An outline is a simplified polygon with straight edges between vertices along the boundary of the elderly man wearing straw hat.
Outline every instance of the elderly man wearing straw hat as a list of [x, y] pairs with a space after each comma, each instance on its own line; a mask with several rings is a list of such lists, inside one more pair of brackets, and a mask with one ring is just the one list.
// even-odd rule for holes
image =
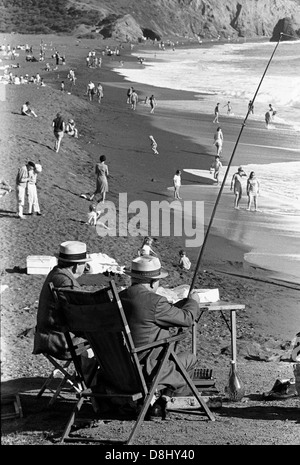
[[[169, 275], [161, 266], [160, 260], [156, 257], [145, 255], [132, 260], [131, 270], [126, 272], [131, 278], [131, 286], [121, 292], [120, 296], [132, 334], [135, 345], [139, 347], [170, 336], [169, 331], [170, 327], [186, 328], [191, 327], [193, 323], [199, 316], [199, 298], [196, 292], [191, 293], [189, 298], [181, 300], [174, 305], [170, 304], [165, 297], [156, 294], [159, 284], [159, 280]], [[174, 393], [183, 394], [186, 387], [186, 383], [183, 377], [177, 370], [173, 361], [169, 361], [159, 381], [158, 389], [162, 393], [157, 402], [161, 410], [160, 415], [168, 400]], [[150, 379], [154, 376], [159, 359], [160, 348], [138, 355], [142, 361], [144, 374], [146, 378]], [[196, 356], [188, 352], [184, 352], [177, 355], [189, 374], [192, 374], [197, 360]], [[154, 410], [154, 415], [158, 412]]]
[[58, 259], [58, 265], [52, 269], [46, 278], [40, 294], [37, 316], [37, 322], [34, 343], [34, 348], [33, 353], [36, 354], [46, 353], [56, 358], [63, 360], [67, 358], [67, 343], [62, 329], [64, 325], [59, 309], [56, 305], [49, 286], [50, 281], [56, 287], [68, 289], [80, 289], [81, 287], [77, 280], [83, 273], [86, 263], [91, 260], [87, 255], [87, 251], [86, 244], [78, 241], [68, 241], [61, 244]]

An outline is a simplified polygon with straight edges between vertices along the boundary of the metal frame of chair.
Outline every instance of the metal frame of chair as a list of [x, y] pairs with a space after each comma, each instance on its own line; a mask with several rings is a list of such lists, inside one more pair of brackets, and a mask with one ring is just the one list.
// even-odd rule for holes
[[[78, 399], [63, 432], [60, 442], [86, 442], [132, 444], [138, 433], [142, 423], [155, 396], [161, 373], [170, 358], [172, 359], [200, 405], [199, 409], [192, 412], [206, 415], [210, 420], [215, 421], [214, 416], [194, 384], [191, 378], [175, 353], [175, 347], [178, 342], [186, 337], [185, 333], [173, 336], [136, 348], [134, 345], [130, 330], [115, 283], [112, 279], [110, 286], [113, 298], [112, 302], [100, 304], [94, 303], [90, 305], [76, 304], [76, 291], [66, 291], [53, 287], [52, 291], [60, 301], [67, 325], [69, 331], [74, 332], [81, 330], [84, 334], [94, 352], [100, 367], [105, 374], [103, 383], [109, 386], [112, 378], [115, 382], [118, 373], [116, 369], [124, 370], [118, 379], [122, 379], [122, 387], [115, 387], [114, 392], [97, 392], [90, 387], [86, 387], [77, 395]], [[111, 399], [120, 398], [140, 403], [140, 409], [135, 422], [131, 430], [127, 440], [113, 439], [101, 439], [78, 436], [70, 436], [72, 427], [85, 401], [95, 399]], [[159, 365], [156, 373], [149, 386], [147, 385], [138, 356], [140, 352], [148, 351], [158, 347], [162, 347]], [[70, 336], [66, 332], [66, 337], [76, 370], [80, 371]], [[119, 362], [119, 367], [110, 366], [107, 360], [107, 353], [111, 356], [114, 351], [116, 358]], [[75, 292], [75, 302], [72, 297]], [[186, 414], [186, 409], [181, 412]]]

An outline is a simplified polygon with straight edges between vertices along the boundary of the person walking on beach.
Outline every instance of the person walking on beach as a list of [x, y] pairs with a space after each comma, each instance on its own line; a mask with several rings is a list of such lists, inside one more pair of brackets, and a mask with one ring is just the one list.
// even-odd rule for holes
[[181, 185], [181, 171], [179, 170], [177, 170], [173, 178], [174, 192], [174, 198], [177, 199], [181, 199], [180, 195], [179, 194], [180, 189]]
[[97, 100], [98, 98], [98, 103], [101, 104], [101, 101], [104, 95], [103, 92], [103, 88], [100, 82], [98, 82], [96, 90]]
[[258, 211], [258, 202], [257, 198], [259, 194], [259, 189], [260, 185], [259, 182], [256, 177], [254, 171], [251, 171], [249, 177], [247, 181], [247, 185], [248, 205], [247, 210], [251, 210], [252, 201], [254, 203], [254, 207], [255, 211]]
[[75, 73], [73, 69], [70, 69], [68, 76], [67, 76], [70, 81], [70, 91], [71, 93], [72, 89], [74, 85], [75, 87], [76, 79]]
[[222, 152], [223, 140], [223, 135], [221, 127], [218, 127], [216, 132], [214, 136], [214, 144], [212, 145], [215, 145], [217, 149], [217, 156], [220, 156]]
[[30, 161], [26, 163], [26, 164], [19, 168], [17, 173], [16, 180], [16, 188], [17, 210], [17, 214], [20, 219], [25, 219], [25, 215], [24, 217], [23, 212], [25, 201], [25, 194], [29, 177], [29, 173], [30, 169], [35, 168], [35, 164]]
[[156, 106], [157, 105], [156, 100], [153, 94], [149, 97], [149, 103], [151, 108], [150, 113], [154, 113], [154, 110]]
[[131, 96], [133, 91], [133, 87], [130, 87], [127, 91], [127, 104], [131, 104]]
[[159, 152], [157, 150], [157, 143], [152, 135], [149, 135], [149, 138], [151, 142], [151, 148], [154, 154], [159, 154]]
[[96, 92], [95, 89], [95, 84], [91, 81], [90, 80], [87, 86], [87, 92], [86, 92], [90, 101], [92, 101], [95, 93]]
[[28, 214], [31, 215], [35, 212], [37, 216], [42, 216], [39, 205], [38, 198], [36, 183], [37, 181], [37, 174], [42, 171], [42, 168], [40, 164], [35, 164], [35, 166], [30, 166], [28, 170], [27, 197], [28, 195]]
[[229, 102], [228, 100], [227, 104], [224, 105], [224, 107], [227, 107], [227, 115], [229, 116], [231, 112], [232, 108], [230, 100]]
[[219, 123], [219, 119], [218, 121], [219, 115], [219, 107], [220, 103], [217, 103], [217, 104], [214, 111], [215, 117], [213, 121], [213, 123]]
[[58, 154], [60, 147], [60, 146], [65, 130], [65, 123], [61, 114], [61, 113], [58, 112], [55, 119], [53, 121], [52, 126], [53, 124], [54, 135], [56, 140], [54, 149]]
[[242, 177], [247, 176], [242, 167], [239, 167], [237, 172], [232, 177], [230, 190], [234, 189], [234, 196], [235, 194], [234, 203], [234, 207], [235, 209], [239, 209], [239, 203], [241, 199], [242, 195]]
[[134, 89], [133, 90], [131, 94], [130, 100], [131, 102], [131, 106], [132, 110], [136, 110], [136, 108], [138, 101], [138, 95]]
[[96, 180], [96, 188], [95, 192], [91, 195], [90, 200], [93, 200], [96, 194], [100, 194], [101, 196], [102, 203], [106, 202], [105, 201], [106, 194], [108, 191], [108, 180], [107, 178], [109, 174], [107, 165], [105, 164], [106, 160], [106, 156], [101, 154], [100, 159], [100, 163], [97, 163], [95, 168]]
[[214, 178], [217, 182], [217, 186], [219, 183], [219, 179], [220, 169], [222, 168], [222, 164], [220, 160], [220, 158], [218, 155], [215, 157], [215, 161], [212, 164], [210, 168], [210, 172], [213, 173], [214, 177]]

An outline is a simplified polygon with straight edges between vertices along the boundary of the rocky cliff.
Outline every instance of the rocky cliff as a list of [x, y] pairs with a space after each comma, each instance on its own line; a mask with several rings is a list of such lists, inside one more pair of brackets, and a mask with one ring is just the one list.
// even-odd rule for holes
[[99, 19], [93, 30], [105, 37], [112, 37], [122, 40], [137, 40], [144, 37], [152, 39], [156, 38], [179, 37], [201, 38], [234, 37], [240, 36], [250, 37], [261, 36], [272, 37], [275, 27], [280, 28], [284, 19], [292, 26], [296, 36], [300, 29], [300, 0], [166, 0], [69, 0], [68, 5], [83, 10], [94, 10], [96, 15]]

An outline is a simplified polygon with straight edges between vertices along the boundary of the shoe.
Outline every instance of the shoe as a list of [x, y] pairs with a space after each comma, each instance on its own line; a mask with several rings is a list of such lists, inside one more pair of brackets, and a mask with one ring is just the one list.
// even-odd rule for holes
[[297, 396], [295, 385], [295, 383], [290, 381], [291, 380], [281, 380], [277, 379], [271, 391], [263, 393], [264, 394], [262, 396], [264, 400], [283, 400]]
[[27, 218], [23, 215], [18, 215], [18, 218], [22, 219], [26, 219]]
[[42, 213], [41, 212], [37, 212], [36, 215], [38, 216], [42, 216]]
[[146, 415], [146, 419], [151, 421], [152, 420], [159, 417], [163, 420], [165, 420], [167, 415], [166, 408], [167, 404], [167, 400], [164, 396], [160, 396], [157, 400], [148, 410], [147, 414]]

